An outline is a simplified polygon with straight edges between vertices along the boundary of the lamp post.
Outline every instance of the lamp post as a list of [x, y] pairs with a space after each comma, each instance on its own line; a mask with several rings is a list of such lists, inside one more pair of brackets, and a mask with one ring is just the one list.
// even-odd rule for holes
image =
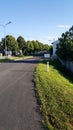
[[1, 25], [4, 29], [4, 34], [5, 36], [4, 35], [5, 39], [5, 55], [7, 55], [7, 51], [6, 38], [6, 27], [7, 25], [12, 23], [10, 20], [9, 22], [5, 24], [6, 25], [0, 24], [0, 27]]

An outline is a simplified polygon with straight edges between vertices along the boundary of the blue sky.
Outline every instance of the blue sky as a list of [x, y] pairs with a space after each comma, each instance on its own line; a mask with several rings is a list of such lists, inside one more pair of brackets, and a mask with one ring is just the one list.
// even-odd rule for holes
[[[48, 44], [54, 40], [55, 40], [59, 37], [60, 37], [62, 33], [68, 30], [73, 24], [73, 0], [1, 0], [0, 3], [0, 25], [2, 24], [4, 25], [10, 21], [12, 21], [12, 23], [6, 26], [6, 35], [11, 34], [9, 35], [13, 35], [16, 38], [21, 35], [26, 40], [38, 40], [44, 43], [48, 43]], [[0, 39], [4, 37], [4, 29], [1, 25], [0, 28]]]

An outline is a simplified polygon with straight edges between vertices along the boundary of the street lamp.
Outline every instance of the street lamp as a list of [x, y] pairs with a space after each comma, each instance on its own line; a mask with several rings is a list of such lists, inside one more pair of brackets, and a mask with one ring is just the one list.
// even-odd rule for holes
[[0, 27], [1, 25], [4, 29], [4, 34], [5, 36], [4, 35], [5, 39], [5, 55], [7, 55], [7, 51], [6, 40], [6, 27], [7, 25], [12, 23], [10, 20], [9, 22], [5, 24], [6, 25], [0, 24]]

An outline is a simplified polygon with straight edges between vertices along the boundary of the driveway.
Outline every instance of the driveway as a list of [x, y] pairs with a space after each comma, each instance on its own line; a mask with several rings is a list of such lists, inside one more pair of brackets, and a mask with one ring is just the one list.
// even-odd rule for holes
[[41, 117], [38, 111], [38, 107], [37, 102], [35, 96], [34, 89], [33, 85], [34, 85], [32, 81], [35, 68], [37, 64], [39, 59], [35, 58], [35, 59], [26, 60], [13, 62], [14, 63], [1, 63], [0, 66], [0, 130], [43, 130], [43, 128], [40, 122], [41, 122]]

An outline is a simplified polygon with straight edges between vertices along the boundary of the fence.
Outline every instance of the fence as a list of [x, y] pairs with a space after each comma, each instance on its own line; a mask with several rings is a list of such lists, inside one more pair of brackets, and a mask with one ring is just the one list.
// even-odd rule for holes
[[69, 70], [73, 73], [73, 61], [69, 62], [71, 61], [67, 61], [61, 60], [59, 57], [59, 59], [62, 64], [63, 65]]

